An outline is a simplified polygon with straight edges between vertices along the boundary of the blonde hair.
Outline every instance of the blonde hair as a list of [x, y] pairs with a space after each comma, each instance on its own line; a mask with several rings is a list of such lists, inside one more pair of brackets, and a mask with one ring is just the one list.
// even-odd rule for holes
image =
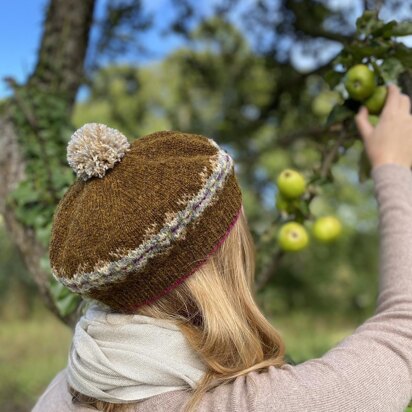
[[[281, 336], [260, 311], [254, 299], [255, 248], [244, 211], [243, 206], [239, 218], [220, 248], [191, 276], [174, 290], [156, 302], [138, 309], [138, 314], [175, 321], [191, 346], [207, 366], [207, 371], [195, 390], [188, 388], [192, 395], [185, 407], [185, 412], [193, 412], [205, 392], [219, 385], [231, 382], [236, 378], [252, 371], [262, 371], [271, 366], [280, 367], [286, 363], [284, 359], [285, 349]], [[89, 398], [71, 389], [72, 394], [77, 402], [84, 403], [106, 412], [114, 412], [127, 411], [131, 404], [113, 404]]]

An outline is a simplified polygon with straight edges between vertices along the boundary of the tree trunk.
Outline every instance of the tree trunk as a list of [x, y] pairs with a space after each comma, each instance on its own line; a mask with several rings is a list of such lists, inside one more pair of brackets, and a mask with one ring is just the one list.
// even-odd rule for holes
[[[77, 91], [83, 79], [83, 69], [88, 43], [94, 8], [95, 0], [51, 0], [49, 5], [44, 24], [44, 29], [35, 69], [28, 80], [27, 85], [39, 88], [43, 91], [63, 96], [71, 112]], [[10, 237], [19, 250], [28, 269], [37, 285], [45, 303], [54, 314], [61, 318], [50, 294], [48, 286], [50, 274], [48, 270], [41, 266], [41, 259], [48, 252], [36, 239], [32, 228], [24, 226], [16, 217], [13, 209], [6, 202], [7, 197], [25, 177], [25, 162], [18, 139], [17, 132], [7, 112], [0, 117], [0, 212], [4, 217], [6, 228]], [[70, 316], [61, 320], [69, 324], [73, 324], [74, 317]]]
[[29, 84], [35, 84], [45, 89], [64, 95], [71, 106], [74, 102], [79, 85], [83, 80], [84, 63], [88, 44], [90, 30], [92, 23], [95, 0], [51, 0], [44, 24], [44, 30], [38, 55], [38, 60], [34, 71], [29, 80]]

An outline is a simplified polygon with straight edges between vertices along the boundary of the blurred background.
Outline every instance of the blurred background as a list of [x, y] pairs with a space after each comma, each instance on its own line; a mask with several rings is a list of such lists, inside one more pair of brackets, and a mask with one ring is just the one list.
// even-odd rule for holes
[[[296, 363], [321, 355], [351, 332], [374, 311], [377, 291], [378, 257], [377, 212], [371, 179], [359, 182], [358, 172], [361, 144], [359, 140], [343, 153], [336, 153], [310, 207], [312, 216], [335, 214], [343, 224], [343, 233], [335, 243], [327, 245], [313, 241], [301, 252], [279, 257], [276, 240], [279, 212], [276, 208], [276, 179], [280, 171], [289, 167], [299, 170], [309, 178], [323, 165], [334, 136], [322, 128], [338, 98], [328, 87], [324, 77], [333, 67], [335, 58], [354, 36], [356, 19], [369, 7], [379, 9], [382, 20], [412, 18], [411, 6], [402, 1], [330, 0], [69, 0], [16, 0], [0, 5], [0, 320], [0, 409], [4, 412], [28, 411], [56, 373], [65, 366], [78, 299], [52, 282], [46, 254], [52, 214], [58, 201], [75, 177], [66, 164], [65, 147], [72, 132], [86, 122], [102, 122], [119, 129], [132, 140], [155, 130], [173, 129], [203, 134], [213, 138], [234, 157], [250, 226], [258, 248], [258, 273], [260, 277], [257, 299], [261, 308], [283, 335], [290, 359]], [[412, 44], [410, 35], [401, 39], [407, 47]]]

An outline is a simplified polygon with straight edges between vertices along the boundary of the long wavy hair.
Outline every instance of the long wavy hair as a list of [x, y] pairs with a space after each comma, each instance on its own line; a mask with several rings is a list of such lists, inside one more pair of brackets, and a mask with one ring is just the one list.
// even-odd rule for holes
[[[255, 255], [255, 248], [244, 211], [243, 206], [239, 218], [220, 248], [192, 275], [183, 283], [161, 299], [149, 305], [140, 308], [136, 311], [142, 315], [171, 320], [177, 323], [190, 345], [207, 366], [205, 375], [193, 391], [190, 387], [191, 396], [185, 406], [184, 412], [194, 412], [204, 393], [222, 384], [231, 382], [238, 377], [253, 371], [263, 371], [270, 366], [280, 367], [286, 363], [284, 359], [285, 349], [281, 336], [261, 312], [254, 299]], [[86, 404], [104, 412], [121, 412], [129, 410], [131, 404], [113, 404], [87, 397], [70, 388], [74, 403]]]

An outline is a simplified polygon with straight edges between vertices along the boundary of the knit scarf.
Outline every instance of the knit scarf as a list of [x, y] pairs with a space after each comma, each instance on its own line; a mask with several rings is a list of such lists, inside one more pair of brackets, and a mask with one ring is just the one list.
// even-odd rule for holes
[[81, 317], [76, 326], [69, 355], [67, 371], [69, 384], [76, 390], [85, 395], [111, 403], [126, 403], [140, 400], [169, 391], [194, 388], [205, 372], [206, 368], [196, 353], [191, 348], [177, 325], [170, 321], [157, 319], [141, 315], [131, 315], [112, 313], [100, 306], [94, 305]]

